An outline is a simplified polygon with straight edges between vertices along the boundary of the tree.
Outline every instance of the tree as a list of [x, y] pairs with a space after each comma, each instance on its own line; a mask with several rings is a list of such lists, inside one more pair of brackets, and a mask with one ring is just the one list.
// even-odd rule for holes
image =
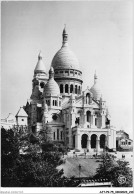
[[[42, 152], [38, 152], [38, 147], [40, 144], [39, 142], [32, 144], [29, 140], [30, 135], [29, 134], [23, 135], [25, 134], [14, 133], [13, 129], [6, 131], [3, 127], [1, 130], [2, 149], [1, 156], [2, 156], [1, 163], [1, 185], [4, 187], [58, 187], [71, 186], [75, 186], [77, 185], [77, 181], [68, 178], [63, 176], [63, 170], [58, 171], [56, 168], [61, 162], [61, 154], [58, 150], [56, 146], [50, 142], [48, 142], [48, 146], [45, 147]], [[20, 150], [22, 150], [23, 149], [22, 155], [21, 153], [20, 155]], [[47, 146], [47, 141], [46, 144]]]
[[[124, 161], [120, 160], [115, 161], [114, 157], [112, 156], [107, 153], [102, 155], [102, 162], [99, 167], [96, 171], [96, 176], [95, 174], [94, 178], [101, 179], [107, 179], [112, 182], [113, 186], [116, 187], [132, 187], [132, 183], [133, 179], [132, 170], [129, 166], [128, 168], [129, 162]], [[125, 180], [122, 184], [119, 180], [120, 176], [125, 177]]]

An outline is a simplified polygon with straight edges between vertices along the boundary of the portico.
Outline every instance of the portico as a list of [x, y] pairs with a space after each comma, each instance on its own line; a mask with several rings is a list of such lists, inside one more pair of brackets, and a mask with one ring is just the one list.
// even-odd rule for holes
[[89, 129], [85, 130], [77, 130], [79, 129], [75, 130], [73, 127], [73, 148], [77, 150], [82, 150], [87, 149], [88, 152], [98, 152], [103, 151], [103, 150], [107, 145], [107, 134], [105, 133], [100, 132], [100, 133], [93, 132], [93, 130], [91, 133], [91, 129], [89, 132]]

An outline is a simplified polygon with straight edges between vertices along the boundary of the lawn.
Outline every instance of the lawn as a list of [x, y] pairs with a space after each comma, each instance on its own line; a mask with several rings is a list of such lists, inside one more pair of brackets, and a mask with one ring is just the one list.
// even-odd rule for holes
[[76, 176], [74, 177], [79, 177], [79, 165], [80, 163], [81, 167], [80, 177], [91, 177], [95, 174], [97, 166], [98, 167], [100, 163], [101, 162], [97, 162], [96, 159], [92, 159], [88, 158], [87, 159], [81, 158], [66, 158], [66, 163], [59, 166], [58, 169], [62, 169], [62, 167], [64, 171], [64, 175], [67, 177]]

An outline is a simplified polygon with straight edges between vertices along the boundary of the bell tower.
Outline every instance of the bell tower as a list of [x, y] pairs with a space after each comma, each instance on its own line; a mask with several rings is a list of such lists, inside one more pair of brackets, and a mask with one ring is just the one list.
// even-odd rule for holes
[[34, 71], [33, 81], [32, 79], [33, 85], [31, 99], [40, 99], [40, 96], [43, 92], [44, 87], [48, 79], [48, 74], [47, 76], [46, 68], [43, 62], [42, 57], [43, 59], [42, 55], [41, 50], [38, 56], [38, 61]]

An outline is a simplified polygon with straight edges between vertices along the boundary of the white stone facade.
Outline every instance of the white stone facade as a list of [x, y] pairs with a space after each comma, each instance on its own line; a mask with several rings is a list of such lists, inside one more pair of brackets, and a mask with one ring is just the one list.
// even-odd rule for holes
[[[97, 152], [101, 151], [106, 147], [112, 149], [116, 149], [116, 130], [110, 127], [110, 123], [109, 114], [106, 106], [106, 102], [102, 98], [100, 89], [98, 83], [98, 78], [95, 72], [94, 79], [94, 86], [90, 89], [88, 88], [84, 91], [82, 91], [82, 82], [83, 84], [82, 75], [78, 62], [68, 47], [68, 34], [66, 33], [66, 29], [64, 29], [63, 34], [63, 43], [61, 48], [54, 57], [49, 73], [49, 79], [48, 79], [45, 66], [43, 70], [42, 59], [41, 53], [39, 56], [38, 61], [36, 68], [34, 72], [33, 87], [32, 94], [25, 107], [25, 111], [27, 112], [28, 116], [28, 125], [30, 132], [35, 133], [43, 129], [52, 129], [50, 134], [52, 141], [61, 143], [70, 148], [73, 148], [77, 150], [87, 149], [90, 152]], [[37, 65], [41, 63], [41, 66]]]

